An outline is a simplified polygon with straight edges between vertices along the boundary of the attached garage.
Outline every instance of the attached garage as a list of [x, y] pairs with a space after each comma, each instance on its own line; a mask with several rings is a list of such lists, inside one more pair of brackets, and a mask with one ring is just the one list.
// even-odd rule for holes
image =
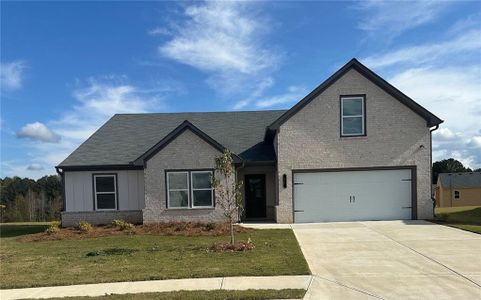
[[416, 211], [415, 198], [413, 194], [415, 190], [415, 169], [410, 167], [391, 169], [384, 168], [374, 169], [330, 170], [311, 170], [293, 171], [294, 223], [346, 221], [377, 220], [397, 220], [414, 219]]

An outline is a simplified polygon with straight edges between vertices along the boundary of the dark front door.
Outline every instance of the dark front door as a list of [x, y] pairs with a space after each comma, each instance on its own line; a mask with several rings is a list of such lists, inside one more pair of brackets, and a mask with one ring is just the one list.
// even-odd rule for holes
[[254, 175], [245, 175], [245, 186], [246, 218], [266, 218], [266, 197], [265, 178], [265, 174], [256, 174]]

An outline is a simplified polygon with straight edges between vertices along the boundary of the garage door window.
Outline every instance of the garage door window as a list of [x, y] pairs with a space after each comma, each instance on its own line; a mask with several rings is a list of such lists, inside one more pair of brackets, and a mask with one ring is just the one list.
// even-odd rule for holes
[[364, 96], [346, 96], [341, 98], [341, 136], [360, 136], [365, 135], [365, 100]]

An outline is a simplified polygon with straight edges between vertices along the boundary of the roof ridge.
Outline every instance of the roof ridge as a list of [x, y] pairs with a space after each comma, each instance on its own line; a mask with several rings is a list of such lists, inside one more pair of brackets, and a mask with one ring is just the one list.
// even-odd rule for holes
[[174, 112], [155, 112], [133, 113], [117, 113], [113, 115], [170, 115], [179, 114], [177, 115], [184, 114], [191, 114], [218, 113], [244, 113], [273, 112], [277, 112], [286, 111], [289, 109], [278, 109], [274, 110], [257, 110], [235, 111], [196, 111]]

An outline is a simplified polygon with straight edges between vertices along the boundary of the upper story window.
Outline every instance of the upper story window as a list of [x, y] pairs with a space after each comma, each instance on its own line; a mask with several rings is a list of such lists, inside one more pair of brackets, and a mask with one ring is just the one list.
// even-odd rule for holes
[[182, 208], [186, 209], [193, 208], [212, 208], [214, 205], [214, 195], [211, 183], [212, 171], [203, 171], [170, 171], [166, 173], [167, 179], [167, 204], [168, 208]]
[[459, 199], [460, 197], [460, 192], [458, 191], [454, 191], [454, 199]]
[[365, 96], [341, 96], [341, 136], [362, 136], [366, 134], [365, 127]]
[[116, 174], [94, 174], [94, 184], [95, 206], [95, 210], [117, 210], [117, 178]]

